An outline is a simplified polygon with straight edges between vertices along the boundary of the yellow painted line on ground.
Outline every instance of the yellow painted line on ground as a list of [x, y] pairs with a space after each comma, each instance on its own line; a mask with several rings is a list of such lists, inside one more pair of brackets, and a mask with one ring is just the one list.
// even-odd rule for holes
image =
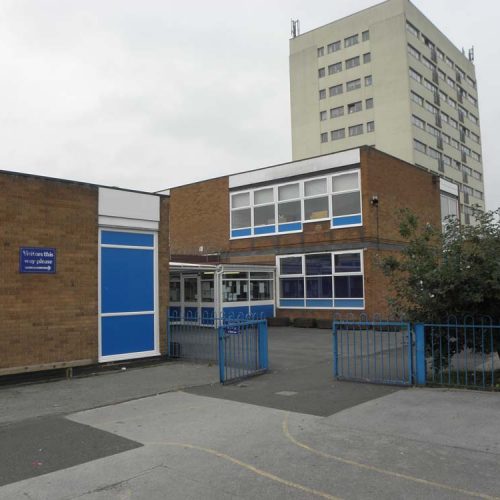
[[150, 445], [161, 445], [185, 448], [204, 452], [233, 463], [258, 475], [292, 488], [329, 500], [343, 500], [338, 497], [334, 496], [322, 491], [318, 490], [287, 480], [268, 472], [253, 466], [219, 451], [213, 449], [185, 443], [175, 442], [154, 442], [150, 443], [143, 443]]
[[282, 424], [283, 433], [290, 442], [312, 453], [325, 458], [331, 459], [344, 464], [353, 466], [374, 472], [401, 479], [453, 492], [488, 500], [500, 500], [500, 498], [477, 492], [470, 491], [454, 487], [444, 484], [400, 473], [361, 463], [326, 453], [311, 447], [304, 443], [300, 442], [291, 435], [289, 431], [288, 420], [289, 414], [286, 414]]

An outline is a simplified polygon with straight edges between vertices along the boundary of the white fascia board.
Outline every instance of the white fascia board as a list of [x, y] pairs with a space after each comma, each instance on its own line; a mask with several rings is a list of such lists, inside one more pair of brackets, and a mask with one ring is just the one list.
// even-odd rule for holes
[[458, 185], [452, 182], [446, 180], [442, 178], [440, 178], [440, 191], [450, 194], [454, 196], [458, 197]]
[[314, 174], [323, 171], [360, 163], [360, 148], [354, 149], [313, 158], [306, 159], [279, 165], [233, 175], [229, 176], [229, 188], [231, 189], [266, 182], [279, 181], [280, 179], [307, 174]]
[[108, 188], [99, 188], [99, 216], [115, 217], [119, 218], [160, 222], [160, 197], [157, 195], [119, 190]]

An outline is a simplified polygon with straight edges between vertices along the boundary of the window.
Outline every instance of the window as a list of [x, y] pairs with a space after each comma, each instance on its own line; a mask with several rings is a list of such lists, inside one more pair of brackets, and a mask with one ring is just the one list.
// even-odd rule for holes
[[350, 114], [357, 112], [362, 111], [362, 102], [360, 101], [358, 101], [347, 105], [347, 109], [349, 115]]
[[181, 297], [180, 280], [178, 277], [177, 279], [173, 279], [170, 281], [169, 288], [169, 302], [179, 302], [181, 301]]
[[317, 50], [317, 56], [320, 57], [324, 56], [324, 47], [318, 47]]
[[439, 159], [441, 158], [441, 153], [434, 149], [430, 147], [427, 148], [427, 153], [431, 158], [440, 160]]
[[321, 133], [320, 138], [321, 143], [325, 143], [328, 142], [328, 135], [325, 131], [325, 133]]
[[408, 44], [408, 53], [413, 57], [419, 61], [421, 56], [419, 51], [412, 46], [413, 45]]
[[453, 79], [451, 77], [447, 76], [446, 79], [447, 84], [451, 87], [454, 88], [455, 88], [455, 83]]
[[248, 272], [226, 272], [228, 273], [223, 273], [222, 282], [223, 302], [244, 302], [248, 301]]
[[426, 149], [427, 149], [425, 144], [415, 139], [414, 140], [414, 149], [423, 153], [426, 154]]
[[349, 136], [355, 136], [363, 134], [363, 124], [360, 124], [349, 127], [348, 130]]
[[365, 86], [371, 86], [372, 84], [372, 75], [367, 75], [369, 76], [365, 76], [364, 81]]
[[329, 95], [330, 97], [344, 93], [343, 92], [343, 84], [338, 84], [340, 85], [336, 85], [329, 88]]
[[341, 41], [337, 41], [327, 45], [327, 51], [328, 53], [332, 53], [337, 51], [341, 49]]
[[412, 24], [407, 21], [406, 24], [406, 30], [413, 35], [418, 38], [419, 36], [419, 30], [412, 25]]
[[346, 48], [355, 45], [359, 43], [358, 35], [356, 34], [357, 35], [353, 35], [344, 39], [344, 47]]
[[445, 60], [445, 56], [443, 52], [438, 48], [436, 49], [437, 57], [443, 61]]
[[331, 134], [331, 139], [332, 141], [341, 139], [345, 138], [345, 128], [341, 128], [343, 129], [337, 129], [332, 131]]
[[439, 109], [427, 101], [425, 101], [424, 105], [425, 109], [435, 115], [439, 114]]
[[370, 39], [370, 35], [368, 29], [367, 31], [363, 31], [362, 34], [362, 41], [365, 42], [363, 41], [368, 41]]
[[373, 98], [367, 98], [365, 102], [365, 107], [366, 109], [370, 109], [373, 108]]
[[458, 217], [458, 199], [455, 197], [441, 192], [440, 196], [441, 212], [441, 218], [443, 225], [446, 221], [446, 217]]
[[327, 112], [325, 111], [320, 111], [320, 121], [325, 121], [327, 118]]
[[261, 189], [253, 191], [254, 197], [254, 226], [266, 226], [275, 224], [275, 215], [274, 192], [273, 187], [269, 188]]
[[360, 60], [359, 56], [357, 56], [346, 60], [345, 63], [346, 69], [350, 69], [356, 67], [360, 65]]
[[425, 105], [424, 104], [424, 102], [423, 98], [416, 93], [412, 91], [411, 92], [410, 97], [412, 101], [421, 106]]
[[426, 58], [424, 57], [423, 56], [421, 60], [424, 66], [425, 66], [432, 71], [434, 71], [436, 70], [436, 66], [430, 61]]
[[358, 309], [364, 307], [363, 273], [363, 262], [362, 251], [350, 251], [348, 252], [330, 252], [277, 257], [277, 264], [279, 284], [279, 307], [286, 308], [339, 308]]
[[304, 221], [323, 219], [329, 219], [329, 211], [327, 189], [327, 178], [321, 178], [304, 182]]
[[445, 61], [447, 65], [451, 68], [455, 67], [454, 66], [454, 64], [452, 60], [448, 57], [447, 56]]
[[374, 132], [375, 130], [375, 125], [374, 121], [369, 121], [371, 122], [367, 122], [367, 133]]
[[371, 62], [371, 53], [367, 53], [363, 54], [363, 63], [365, 64]]
[[318, 69], [318, 78], [322, 78], [325, 77], [325, 68], [323, 67]]
[[344, 106], [338, 106], [340, 107], [332, 108], [330, 110], [330, 118], [334, 118], [339, 117], [344, 115]]
[[[427, 124], [426, 128], [430, 135], [431, 135], [437, 138], [441, 136], [441, 131], [433, 126], [429, 124]], [[416, 121], [413, 121], [413, 123], [417, 126], [419, 126]], [[423, 129], [425, 129], [425, 122], [423, 122]], [[412, 117], [415, 118], [417, 120], [419, 120], [420, 119], [416, 117]]]
[[479, 122], [479, 119], [474, 115], [471, 113], [469, 113], [468, 117], [470, 121], [476, 124], [476, 126]]
[[323, 89], [319, 90], [319, 99], [321, 100], [326, 98], [326, 89]]
[[328, 66], [328, 74], [331, 75], [342, 71], [342, 62], [339, 62]]
[[423, 130], [425, 130], [425, 121], [414, 115], [412, 115], [412, 124], [419, 128]]
[[351, 173], [335, 175], [332, 178], [332, 206], [333, 224], [334, 228], [340, 222], [356, 222], [355, 226], [361, 223], [361, 201], [359, 185], [359, 176], [357, 171]]
[[348, 81], [346, 84], [346, 89], [347, 91], [351, 91], [357, 89], [359, 89], [361, 86], [361, 80], [359, 79], [355, 79], [357, 80]]
[[437, 94], [438, 92], [438, 91], [437, 87], [426, 79], [424, 79], [423, 82], [424, 87], [426, 88], [434, 94]]
[[301, 212], [300, 189], [299, 182], [278, 187], [278, 221], [280, 224], [301, 221]]
[[409, 71], [409, 76], [413, 79], [419, 83], [422, 83], [422, 76], [412, 68], [410, 66]]
[[236, 229], [249, 228], [251, 224], [250, 193], [248, 192], [241, 193], [232, 195], [231, 200], [232, 205], [231, 218], [231, 225], [232, 229]]

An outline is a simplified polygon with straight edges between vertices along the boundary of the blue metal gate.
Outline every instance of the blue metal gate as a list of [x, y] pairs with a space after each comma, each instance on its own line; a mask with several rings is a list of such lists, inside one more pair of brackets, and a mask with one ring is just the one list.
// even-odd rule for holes
[[263, 319], [222, 319], [210, 317], [209, 321], [202, 318], [184, 318], [177, 316], [169, 318], [168, 324], [168, 351], [170, 357], [194, 361], [214, 362], [219, 364], [220, 383], [227, 383], [232, 382], [266, 372], [268, 368], [268, 340], [267, 321]]
[[335, 320], [333, 324], [333, 369], [334, 377], [338, 379], [378, 383], [402, 385], [412, 385], [414, 360], [413, 337], [410, 323], [403, 322], [363, 321], [351, 321]]

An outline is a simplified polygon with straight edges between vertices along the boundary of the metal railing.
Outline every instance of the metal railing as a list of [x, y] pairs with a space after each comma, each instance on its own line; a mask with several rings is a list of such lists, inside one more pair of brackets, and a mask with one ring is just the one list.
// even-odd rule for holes
[[265, 372], [268, 368], [268, 342], [267, 321], [263, 319], [256, 319], [252, 317], [229, 317], [215, 318], [213, 317], [173, 316], [168, 319], [167, 326], [168, 357], [197, 362], [219, 363], [220, 383], [226, 383]]
[[468, 317], [461, 321], [453, 318], [445, 323], [437, 324], [415, 324], [415, 331], [417, 338], [421, 337], [424, 342], [424, 354], [418, 362], [420, 371], [424, 371], [427, 384], [436, 385], [486, 389], [500, 389], [500, 360], [498, 352], [500, 348], [500, 326], [492, 324], [491, 319], [485, 318], [475, 319]]
[[361, 381], [379, 383], [407, 385], [412, 383], [413, 363], [412, 333], [410, 324], [405, 322], [375, 321], [351, 321], [335, 320], [333, 324], [333, 367], [334, 377], [338, 379]]

